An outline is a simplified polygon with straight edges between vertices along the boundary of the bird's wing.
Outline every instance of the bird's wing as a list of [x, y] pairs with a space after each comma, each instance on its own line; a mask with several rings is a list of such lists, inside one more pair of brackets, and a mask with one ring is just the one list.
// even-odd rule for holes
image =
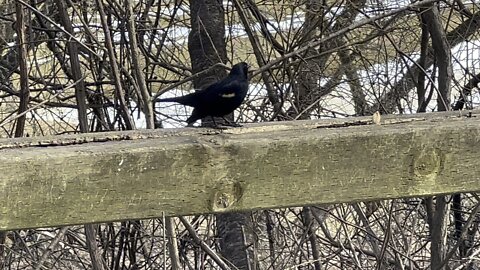
[[218, 91], [216, 91], [216, 95], [226, 99], [235, 98], [237, 94], [241, 94], [239, 92], [242, 87], [242, 85], [241, 81], [237, 80], [228, 80], [226, 81], [225, 81], [217, 87]]

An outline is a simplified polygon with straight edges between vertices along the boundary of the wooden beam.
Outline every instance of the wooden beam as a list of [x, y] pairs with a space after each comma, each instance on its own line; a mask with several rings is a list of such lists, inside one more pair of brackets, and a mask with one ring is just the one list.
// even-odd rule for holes
[[69, 135], [65, 136], [0, 140], [0, 230], [41, 227], [159, 217], [164, 214], [169, 216], [331, 203], [432, 195], [480, 190], [480, 113], [476, 112], [423, 114], [398, 117], [383, 117], [380, 125], [375, 125], [368, 117], [330, 120], [283, 122], [256, 124], [222, 130], [198, 128]]

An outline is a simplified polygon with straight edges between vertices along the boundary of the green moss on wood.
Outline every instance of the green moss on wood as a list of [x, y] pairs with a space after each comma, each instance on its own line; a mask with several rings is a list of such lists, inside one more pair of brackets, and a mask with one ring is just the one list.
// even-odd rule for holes
[[[333, 128], [325, 128], [327, 121], [286, 122], [281, 124], [272, 123], [214, 133], [203, 129], [188, 129], [172, 131], [144, 131], [151, 135], [135, 139], [101, 142], [90, 142], [62, 146], [9, 148], [0, 150], [0, 198], [3, 202], [0, 207], [0, 230], [28, 228], [154, 217], [256, 209], [417, 196], [480, 190], [480, 169], [476, 162], [480, 157], [480, 118], [437, 117], [432, 120], [398, 121], [393, 124], [376, 125], [341, 125], [334, 123]], [[340, 120], [358, 122], [362, 119]], [[0, 141], [0, 146], [12, 142]], [[115, 132], [109, 135], [120, 137]]]

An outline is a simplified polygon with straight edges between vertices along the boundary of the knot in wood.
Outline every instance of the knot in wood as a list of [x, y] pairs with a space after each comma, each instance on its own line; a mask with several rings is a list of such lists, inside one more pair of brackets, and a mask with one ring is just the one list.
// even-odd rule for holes
[[434, 180], [438, 174], [441, 170], [442, 164], [442, 157], [441, 153], [439, 149], [431, 148], [423, 148], [419, 153], [415, 155], [413, 162], [413, 171], [414, 177], [418, 179], [429, 180]]
[[217, 212], [221, 212], [229, 210], [235, 203], [239, 201], [243, 194], [243, 190], [240, 183], [235, 182], [231, 182], [227, 180], [223, 180], [217, 184], [212, 200], [211, 199], [212, 204], [211, 206], [213, 211]]

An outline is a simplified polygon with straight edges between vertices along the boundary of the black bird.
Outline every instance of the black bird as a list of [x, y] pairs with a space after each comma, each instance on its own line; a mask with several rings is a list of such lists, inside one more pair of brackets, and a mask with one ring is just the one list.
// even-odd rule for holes
[[174, 102], [193, 107], [193, 111], [191, 115], [187, 120], [189, 126], [199, 119], [209, 116], [214, 117], [223, 117], [232, 112], [241, 105], [246, 96], [248, 88], [248, 71], [249, 65], [243, 61], [233, 66], [228, 76], [221, 80], [201, 90], [183, 96], [170, 98], [158, 99], [156, 100], [160, 102]]

